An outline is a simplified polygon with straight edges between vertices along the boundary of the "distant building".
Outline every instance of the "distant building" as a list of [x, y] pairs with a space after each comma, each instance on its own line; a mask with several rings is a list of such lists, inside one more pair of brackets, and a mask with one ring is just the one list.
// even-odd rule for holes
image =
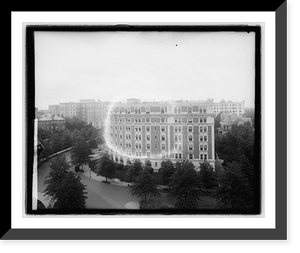
[[235, 124], [239, 125], [244, 123], [249, 122], [252, 127], [252, 122], [251, 118], [247, 118], [243, 117], [240, 116], [235, 113], [230, 113], [232, 114], [221, 114], [221, 118], [220, 125], [221, 125], [218, 129], [217, 127], [217, 132], [218, 136], [222, 136], [232, 129], [232, 125]]
[[177, 101], [169, 102], [165, 101], [159, 102], [142, 102], [136, 99], [130, 99], [125, 103], [118, 103], [114, 104], [110, 111], [106, 133], [106, 141], [112, 155], [119, 161], [123, 159], [124, 163], [128, 159], [139, 159], [142, 161], [149, 159], [152, 163], [153, 170], [158, 170], [161, 166], [162, 160], [168, 158], [175, 162], [179, 159], [187, 158], [196, 165], [201, 161], [208, 161], [214, 168], [215, 164], [214, 131], [214, 119], [213, 106], [205, 103], [190, 101]]
[[111, 102], [97, 100], [93, 99], [80, 99], [79, 102], [75, 102], [61, 103], [59, 105], [59, 114], [61, 117], [65, 117], [69, 118], [76, 117], [88, 123], [88, 124], [91, 123], [94, 127], [99, 128], [104, 126], [104, 124], [109, 106]]
[[234, 113], [240, 116], [242, 116], [245, 112], [245, 101], [241, 102], [233, 102], [230, 100], [226, 102], [225, 100], [221, 100], [220, 102], [213, 102], [214, 107], [213, 111], [214, 110], [215, 115], [220, 114], [218, 113], [229, 114]]
[[38, 119], [38, 127], [51, 132], [61, 131], [65, 129], [65, 119], [53, 114], [45, 114], [44, 116]]
[[51, 114], [60, 115], [60, 105], [49, 105], [48, 108], [49, 113]]

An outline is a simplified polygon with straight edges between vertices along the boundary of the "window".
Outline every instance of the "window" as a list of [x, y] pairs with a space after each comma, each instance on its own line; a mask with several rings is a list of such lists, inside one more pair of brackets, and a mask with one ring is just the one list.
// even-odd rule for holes
[[180, 152], [178, 155], [179, 159], [183, 158], [182, 157], [182, 154]]
[[200, 135], [200, 142], [203, 142], [203, 137], [204, 136]]
[[203, 126], [200, 126], [199, 130], [200, 128], [200, 132], [203, 132]]
[[200, 145], [200, 151], [203, 151], [203, 145]]
[[161, 132], [165, 132], [165, 126], [161, 126]]
[[191, 152], [193, 149], [193, 144], [189, 144], [188, 147], [188, 148]]
[[190, 107], [188, 107], [188, 113], [192, 113], [192, 108]]
[[208, 127], [204, 126], [204, 132], [207, 132], [207, 128]]
[[175, 141], [178, 141], [178, 135], [175, 135], [174, 138]]
[[188, 138], [189, 141], [193, 141], [193, 135], [189, 135]]
[[203, 118], [204, 123], [206, 123], [207, 122], [207, 118]]
[[161, 135], [161, 141], [165, 141], [166, 140], [166, 136], [165, 135]]
[[204, 136], [204, 141], [207, 141], [207, 136]]
[[146, 122], [149, 123], [150, 122], [150, 118], [146, 118]]
[[181, 126], [178, 126], [178, 132], [181, 132], [182, 129]]
[[207, 151], [207, 145], [204, 145], [204, 151]]
[[187, 159], [193, 159], [193, 154], [189, 154], [188, 156], [189, 158]]
[[150, 143], [147, 143], [146, 146], [147, 149], [150, 149], [151, 147]]
[[179, 154], [175, 153], [175, 159], [178, 159], [178, 155]]
[[200, 154], [200, 159], [203, 160], [203, 154]]
[[157, 131], [157, 127], [154, 127], [154, 131]]
[[148, 157], [150, 157], [150, 152], [148, 150], [146, 153], [147, 158]]
[[157, 167], [157, 162], [155, 162], [155, 167]]
[[188, 118], [188, 123], [193, 123], [193, 119], [192, 118]]
[[193, 131], [193, 127], [192, 126], [188, 126], [188, 132], [192, 132]]
[[180, 150], [182, 150], [182, 145], [180, 143], [178, 146], [179, 151]]
[[150, 126], [146, 126], [146, 131], [149, 132], [150, 132]]
[[150, 135], [146, 135], [146, 140], [149, 141], [150, 141]]
[[166, 146], [163, 142], [161, 145], [161, 149], [164, 150], [166, 149]]
[[157, 136], [153, 136], [155, 137], [155, 140], [157, 140]]
[[204, 154], [204, 160], [207, 160], [207, 154]]

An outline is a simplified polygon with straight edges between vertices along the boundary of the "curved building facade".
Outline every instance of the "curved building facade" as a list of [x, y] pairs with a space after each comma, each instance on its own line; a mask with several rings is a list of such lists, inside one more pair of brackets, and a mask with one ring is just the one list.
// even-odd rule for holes
[[106, 141], [111, 153], [117, 161], [123, 160], [124, 164], [128, 160], [139, 159], [143, 161], [147, 159], [151, 161], [154, 170], [158, 170], [163, 159], [170, 159], [174, 162], [180, 159], [186, 158], [192, 161], [196, 165], [205, 160], [215, 167], [214, 126], [214, 116], [213, 106], [204, 102], [188, 101], [142, 102], [137, 99], [128, 99], [126, 103], [116, 103], [111, 106], [106, 123]]

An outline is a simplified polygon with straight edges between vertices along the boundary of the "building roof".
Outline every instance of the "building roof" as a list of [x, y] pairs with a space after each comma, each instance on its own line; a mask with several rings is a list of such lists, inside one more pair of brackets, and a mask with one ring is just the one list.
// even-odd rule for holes
[[54, 114], [44, 114], [46, 115], [42, 115], [44, 116], [38, 119], [40, 121], [49, 121], [53, 120], [60, 121], [58, 120], [64, 121], [65, 119]]

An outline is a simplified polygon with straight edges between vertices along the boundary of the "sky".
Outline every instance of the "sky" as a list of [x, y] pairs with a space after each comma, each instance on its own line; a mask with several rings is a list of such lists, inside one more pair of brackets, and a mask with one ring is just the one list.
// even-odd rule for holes
[[129, 98], [137, 98], [148, 101], [159, 100], [205, 100], [212, 97], [216, 103], [222, 99], [238, 102], [245, 100], [245, 107], [254, 107], [255, 47], [255, 33], [230, 32], [109, 32], [35, 32], [35, 105], [39, 110], [48, 109], [48, 105], [66, 102], [77, 102], [81, 99], [98, 99], [102, 101], [117, 101]]

